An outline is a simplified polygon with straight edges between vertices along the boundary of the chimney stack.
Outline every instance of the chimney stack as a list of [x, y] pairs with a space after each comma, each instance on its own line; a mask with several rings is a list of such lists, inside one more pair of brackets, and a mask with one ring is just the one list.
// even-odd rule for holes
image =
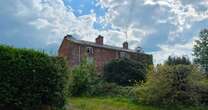
[[103, 36], [99, 35], [96, 39], [96, 44], [103, 45]]
[[128, 42], [124, 42], [123, 44], [123, 48], [126, 49], [128, 49]]
[[63, 38], [72, 38], [73, 36], [68, 34]]

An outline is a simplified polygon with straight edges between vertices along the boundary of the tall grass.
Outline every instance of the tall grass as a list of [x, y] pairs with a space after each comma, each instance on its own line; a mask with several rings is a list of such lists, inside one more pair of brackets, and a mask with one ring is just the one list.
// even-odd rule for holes
[[193, 107], [179, 106], [159, 107], [146, 105], [140, 104], [137, 103], [137, 104], [130, 100], [126, 98], [115, 98], [107, 97], [109, 98], [103, 97], [95, 97], [91, 98], [87, 97], [81, 97], [77, 98], [70, 98], [69, 103], [69, 110], [208, 110], [208, 107]]

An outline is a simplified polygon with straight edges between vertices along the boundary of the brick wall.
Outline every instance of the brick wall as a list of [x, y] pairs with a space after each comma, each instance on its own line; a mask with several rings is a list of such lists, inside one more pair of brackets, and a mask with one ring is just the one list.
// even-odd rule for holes
[[[96, 69], [98, 73], [101, 73], [103, 70], [104, 65], [110, 61], [114, 59], [120, 58], [121, 57], [120, 54], [121, 51], [104, 48], [95, 47], [91, 46], [78, 44], [71, 41], [65, 38], [61, 46], [60, 47], [59, 52], [59, 56], [65, 57], [67, 60], [70, 68], [72, 68], [80, 63], [83, 58], [87, 56], [89, 59], [93, 59], [95, 61], [96, 65]], [[131, 59], [143, 62], [143, 63], [147, 63], [152, 64], [152, 56], [150, 55], [142, 54], [132, 53], [126, 52], [126, 53], [130, 59]], [[93, 49], [93, 54], [88, 55], [88, 47], [94, 48]]]

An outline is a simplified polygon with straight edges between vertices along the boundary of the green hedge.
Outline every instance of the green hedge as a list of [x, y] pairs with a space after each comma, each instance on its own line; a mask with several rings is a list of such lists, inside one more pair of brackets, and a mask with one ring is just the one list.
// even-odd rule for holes
[[106, 81], [118, 84], [119, 85], [126, 86], [133, 85], [138, 82], [144, 80], [146, 76], [146, 64], [144, 64], [140, 62], [135, 61], [130, 59], [125, 58], [123, 59], [117, 59], [113, 60], [105, 65], [104, 68], [104, 74], [103, 76]]
[[42, 105], [49, 105], [56, 109], [56, 108], [61, 109], [65, 104], [65, 100], [67, 93], [67, 69], [65, 61], [61, 58], [51, 57], [46, 54], [29, 49], [18, 49], [6, 46], [0, 46], [0, 106], [2, 107], [11, 106], [15, 106], [16, 108], [20, 108], [24, 110], [32, 110], [36, 109]]

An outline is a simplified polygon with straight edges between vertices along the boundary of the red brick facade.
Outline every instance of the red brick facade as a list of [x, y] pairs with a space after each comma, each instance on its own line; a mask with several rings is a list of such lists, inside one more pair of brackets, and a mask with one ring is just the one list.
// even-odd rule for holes
[[[98, 72], [102, 72], [105, 64], [114, 59], [117, 59], [123, 57], [127, 57], [134, 60], [142, 61], [145, 63], [152, 63], [152, 57], [151, 55], [143, 54], [144, 53], [139, 54], [131, 50], [115, 47], [104, 45], [103, 44], [103, 38], [104, 37], [100, 36], [97, 38], [96, 39], [96, 43], [78, 40], [75, 40], [72, 36], [68, 35], [64, 38], [64, 39], [59, 49], [59, 56], [65, 57], [67, 60], [70, 68], [80, 64], [81, 60], [86, 56], [89, 61], [89, 62], [94, 61], [95, 61], [96, 65], [96, 68]], [[125, 41], [125, 46], [128, 45]], [[145, 59], [148, 59], [148, 61], [143, 60]]]

